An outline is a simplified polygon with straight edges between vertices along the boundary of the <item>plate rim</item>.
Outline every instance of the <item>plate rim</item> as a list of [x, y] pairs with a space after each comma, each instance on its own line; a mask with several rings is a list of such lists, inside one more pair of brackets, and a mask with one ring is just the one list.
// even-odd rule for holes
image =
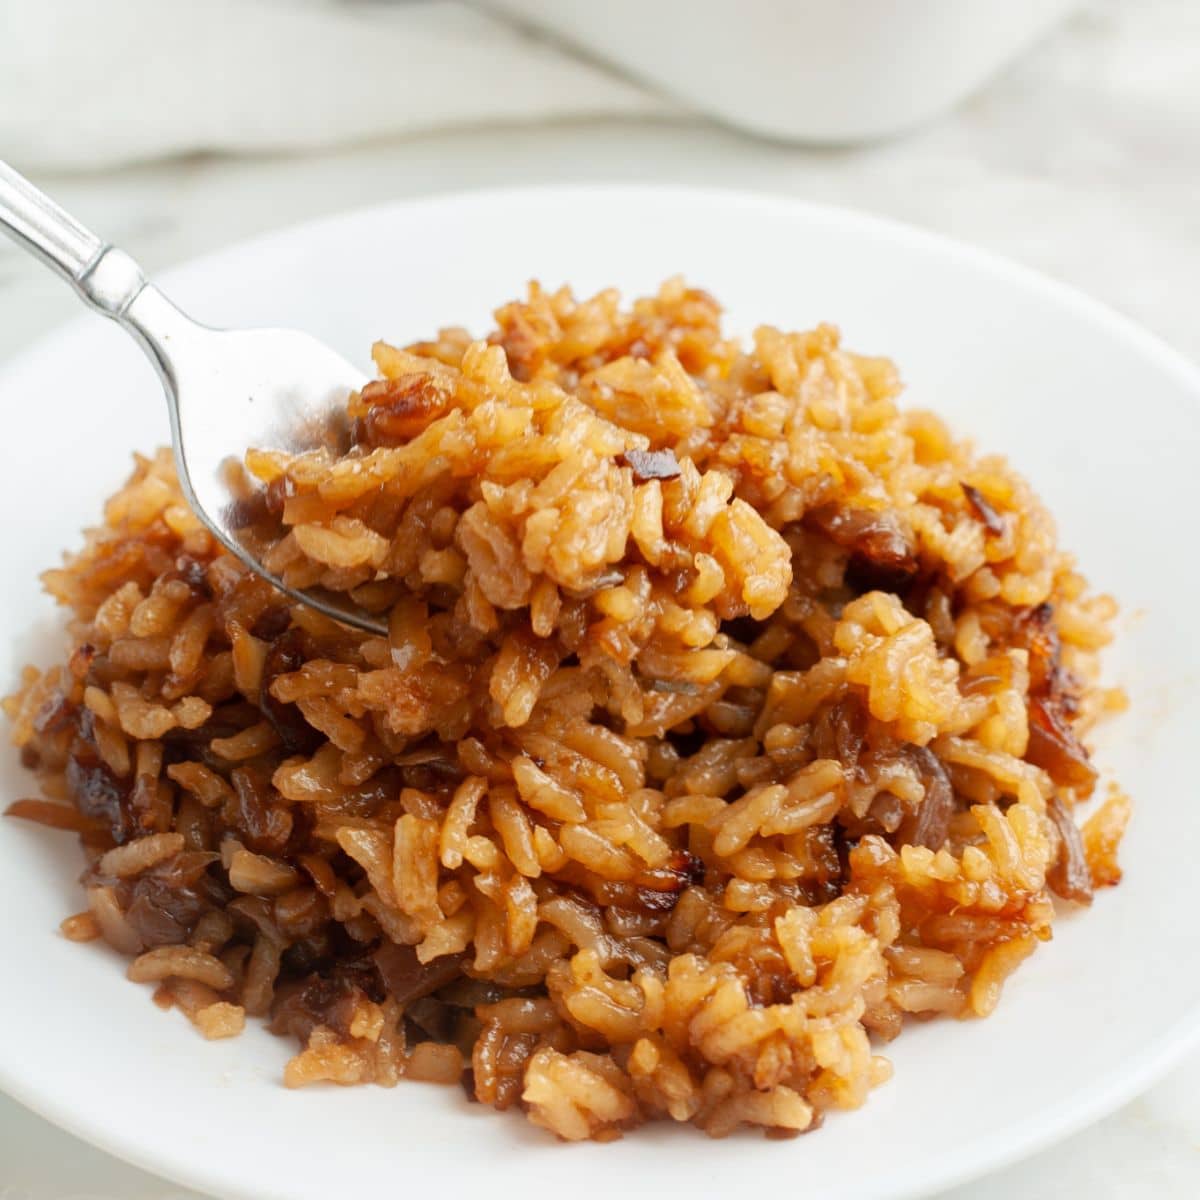
[[[1122, 341], [1158, 369], [1175, 378], [1200, 409], [1200, 366], [1161, 336], [1113, 306], [1056, 277], [997, 252], [940, 232], [857, 207], [811, 201], [770, 190], [611, 181], [456, 188], [348, 208], [273, 228], [216, 247], [153, 273], [153, 280], [169, 291], [181, 275], [222, 269], [226, 260], [336, 227], [401, 213], [408, 219], [422, 210], [509, 204], [560, 197], [566, 202], [605, 196], [719, 206], [866, 232], [972, 268], [977, 273], [1037, 294]], [[1200, 1046], [1200, 1005], [1152, 1038], [1130, 1068], [1112, 1074], [1105, 1086], [961, 1145], [920, 1176], [910, 1169], [884, 1193], [891, 1200], [910, 1200], [960, 1185], [1024, 1160], [1104, 1118], [1162, 1078], [1179, 1059]], [[47, 1094], [31, 1076], [23, 1078], [0, 1059], [0, 1089], [39, 1116], [99, 1150], [175, 1184], [235, 1200], [262, 1200], [268, 1193], [222, 1172], [219, 1160], [193, 1171], [105, 1120], [102, 1112], [75, 1111], [66, 1094]], [[46, 331], [0, 362], [0, 392], [28, 360], [39, 357], [94, 323], [94, 317], [83, 313]]]

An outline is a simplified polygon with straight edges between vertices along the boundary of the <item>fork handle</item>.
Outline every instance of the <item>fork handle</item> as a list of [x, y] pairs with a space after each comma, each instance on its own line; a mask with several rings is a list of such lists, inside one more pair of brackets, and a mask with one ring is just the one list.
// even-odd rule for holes
[[71, 283], [85, 301], [104, 315], [119, 319], [146, 285], [146, 279], [140, 268], [128, 255], [97, 237], [11, 166], [0, 160], [0, 229]]

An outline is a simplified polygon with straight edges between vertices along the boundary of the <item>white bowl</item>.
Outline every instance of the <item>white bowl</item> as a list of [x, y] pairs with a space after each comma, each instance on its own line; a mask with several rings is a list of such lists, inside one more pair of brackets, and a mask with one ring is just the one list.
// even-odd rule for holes
[[[204, 1043], [179, 1014], [159, 1012], [108, 950], [70, 944], [54, 932], [61, 917], [79, 907], [79, 857], [70, 837], [0, 819], [0, 1086], [77, 1135], [164, 1176], [222, 1196], [311, 1200], [395, 1192], [508, 1200], [570, 1190], [575, 1198], [740, 1195], [783, 1183], [820, 1198], [923, 1195], [1025, 1154], [1113, 1108], [1164, 1070], [1200, 1032], [1200, 929], [1190, 905], [1200, 821], [1190, 750], [1200, 718], [1200, 625], [1196, 621], [1197, 559], [1183, 522], [1200, 508], [1200, 374], [1153, 338], [1066, 288], [947, 240], [853, 213], [729, 193], [595, 187], [483, 193], [415, 202], [333, 218], [245, 244], [175, 271], [162, 282], [199, 319], [304, 326], [364, 362], [372, 338], [412, 339], [452, 322], [484, 330], [490, 307], [514, 295], [530, 275], [587, 292], [611, 283], [637, 294], [680, 270], [724, 300], [736, 331], [765, 320], [798, 329], [826, 317], [840, 322], [851, 346], [896, 357], [909, 384], [909, 402], [934, 407], [983, 446], [1008, 453], [1042, 491], [1091, 579], [1118, 594], [1128, 615], [1111, 663], [1134, 708], [1106, 731], [1099, 762], [1130, 788], [1138, 805], [1122, 857], [1127, 881], [1060, 922], [1056, 936], [1013, 977], [995, 1017], [979, 1022], [936, 1021], [910, 1029], [887, 1049], [897, 1073], [859, 1112], [832, 1116], [818, 1133], [787, 1143], [745, 1135], [711, 1142], [690, 1128], [645, 1128], [612, 1145], [559, 1146], [518, 1118], [467, 1104], [457, 1087], [286, 1091], [279, 1080], [291, 1047], [257, 1029], [226, 1043]], [[0, 680], [8, 684], [26, 659], [51, 660], [58, 618], [34, 580], [70, 544], [126, 470], [131, 447], [151, 448], [167, 436], [159, 387], [139, 353], [115, 328], [88, 318], [43, 341], [0, 373], [0, 409], [5, 415], [0, 491], [6, 531]], [[31, 784], [8, 747], [0, 760], [0, 796], [26, 794]]]
[[482, 0], [487, 6], [555, 35], [704, 112], [752, 132], [789, 141], [835, 144], [885, 137], [906, 130], [945, 111], [976, 90], [1072, 10], [1079, 0], [803, 0], [494, 0]]

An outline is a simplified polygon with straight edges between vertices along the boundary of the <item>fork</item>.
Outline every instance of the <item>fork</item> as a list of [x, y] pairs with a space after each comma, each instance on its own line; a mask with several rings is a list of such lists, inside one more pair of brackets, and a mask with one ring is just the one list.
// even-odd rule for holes
[[387, 634], [386, 622], [355, 603], [349, 596], [319, 588], [295, 589], [269, 570], [240, 533], [245, 507], [231, 487], [230, 463], [240, 463], [249, 448], [299, 453], [323, 444], [345, 450], [347, 396], [367, 382], [364, 374], [320, 341], [302, 332], [278, 329], [218, 330], [191, 320], [149, 281], [131, 256], [97, 237], [9, 165], [0, 160], [0, 230], [66, 279], [89, 308], [112, 320], [132, 336], [157, 368], [168, 407], [173, 448], [181, 488], [191, 508], [219, 542], [251, 569], [291, 597], [343, 623], [367, 632]]

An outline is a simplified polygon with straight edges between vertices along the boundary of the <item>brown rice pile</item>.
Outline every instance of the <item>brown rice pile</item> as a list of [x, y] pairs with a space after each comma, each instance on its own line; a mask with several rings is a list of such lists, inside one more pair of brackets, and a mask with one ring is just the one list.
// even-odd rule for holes
[[1080, 737], [1121, 698], [1095, 683], [1115, 604], [1086, 590], [1031, 489], [996, 457], [978, 457], [929, 413], [900, 410], [894, 366], [845, 351], [831, 326], [800, 334], [759, 328], [749, 349], [722, 335], [713, 298], [675, 281], [625, 310], [612, 291], [583, 302], [538, 288], [501, 310], [486, 342], [454, 328], [412, 348], [374, 347], [380, 378], [349, 399], [355, 445], [345, 457], [250, 452], [246, 468], [264, 487], [244, 519], [288, 583], [347, 591], [388, 620], [388, 637], [357, 634], [290, 602], [219, 549], [182, 501], [168, 452], [142, 459], [80, 551], [44, 577], [48, 591], [74, 612], [70, 661], [27, 677], [4, 707], [47, 799], [17, 801], [9, 812], [81, 834], [87, 909], [63, 923], [71, 939], [104, 938], [209, 1038], [237, 1033], [249, 1015], [300, 1041], [286, 1084], [461, 1080], [472, 1099], [525, 1114], [563, 1139], [609, 1139], [647, 1119], [689, 1121], [716, 1137], [748, 1124], [778, 1135], [815, 1128], [826, 1110], [857, 1107], [891, 1069], [872, 1047], [899, 1034], [907, 1017], [988, 1015], [1007, 975], [1051, 933], [1053, 894], [1080, 903], [1120, 877], [1114, 856], [1130, 807], [1115, 791], [1081, 829], [1072, 814], [1098, 784]]

